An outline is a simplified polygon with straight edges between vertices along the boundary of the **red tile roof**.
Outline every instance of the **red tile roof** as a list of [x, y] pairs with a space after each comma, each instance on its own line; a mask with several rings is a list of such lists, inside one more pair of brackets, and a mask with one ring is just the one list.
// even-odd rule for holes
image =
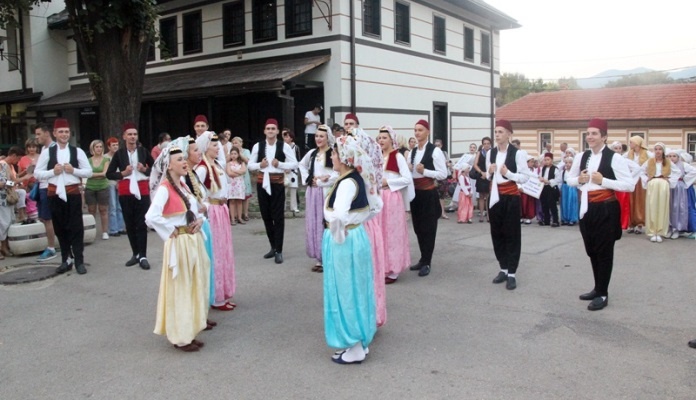
[[588, 120], [595, 117], [611, 120], [679, 119], [684, 118], [696, 118], [696, 83], [690, 84], [672, 84], [579, 90], [566, 90], [553, 92], [533, 93], [510, 103], [497, 110], [496, 117], [513, 121], [567, 121]]

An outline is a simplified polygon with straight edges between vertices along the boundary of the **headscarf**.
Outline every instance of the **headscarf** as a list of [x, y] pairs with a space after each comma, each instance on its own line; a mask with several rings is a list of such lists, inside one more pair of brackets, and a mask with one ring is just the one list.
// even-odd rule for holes
[[391, 139], [392, 143], [392, 149], [395, 150], [399, 148], [398, 138], [396, 133], [390, 125], [385, 125], [380, 128], [380, 133], [384, 132], [388, 133]]
[[216, 168], [215, 160], [219, 158], [220, 151], [218, 151], [218, 158], [210, 160], [207, 154], [208, 147], [212, 141], [215, 132], [210, 131], [206, 131], [196, 138], [196, 142], [202, 153], [202, 160], [206, 166], [209, 177], [210, 185], [210, 193], [215, 193], [220, 190], [221, 183]]
[[680, 156], [685, 163], [690, 164], [692, 163], [693, 159], [693, 158], [690, 153], [686, 152], [687, 151], [682, 150], [680, 154]]
[[[574, 158], [575, 157], [577, 153], [575, 149], [571, 147], [568, 147], [566, 150], [566, 152], [571, 152]], [[562, 157], [564, 160], [566, 156], [564, 152]]]
[[612, 149], [617, 146], [621, 147], [622, 145], [619, 141], [615, 141], [610, 145], [610, 149], [611, 147]]
[[381, 209], [383, 203], [377, 189], [381, 186], [382, 178], [382, 169], [383, 159], [380, 147], [376, 142], [360, 128], [354, 128], [351, 133], [340, 137], [336, 139], [338, 157], [341, 162], [356, 170], [360, 174], [364, 181], [371, 212], [378, 213]]
[[334, 145], [336, 140], [332, 132], [332, 129], [327, 125], [321, 125], [316, 129], [320, 130], [325, 131], [327, 135], [327, 141], [329, 148], [333, 148]]
[[[165, 176], [169, 163], [169, 149], [172, 147], [176, 147], [182, 150], [184, 159], [188, 159], [189, 136], [185, 136], [174, 139], [161, 149], [162, 151], [155, 161], [150, 173], [149, 183], [150, 191], [154, 192], [160, 184], [167, 177]], [[166, 148], [167, 151], [166, 156], [162, 158], [162, 154]]]
[[[640, 147], [638, 164], [643, 165], [647, 161], [648, 157], [647, 147], [645, 146], [644, 141], [642, 137], [635, 135], [637, 136], [632, 136], [629, 140], [629, 142], [639, 146]], [[627, 159], [634, 160], [635, 154], [632, 148], [628, 150]]]

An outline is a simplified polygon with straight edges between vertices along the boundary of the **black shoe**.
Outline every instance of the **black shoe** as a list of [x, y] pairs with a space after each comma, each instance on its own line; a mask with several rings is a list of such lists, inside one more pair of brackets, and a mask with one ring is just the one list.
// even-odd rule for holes
[[507, 275], [505, 272], [501, 271], [500, 271], [498, 275], [493, 279], [492, 283], [497, 284], [502, 283], [507, 281]]
[[128, 267], [133, 266], [139, 263], [139, 260], [137, 256], [134, 256], [124, 264], [126, 265], [124, 266]]
[[430, 274], [431, 269], [430, 265], [423, 265], [420, 269], [418, 275], [420, 277], [424, 277]]
[[150, 265], [147, 259], [146, 258], [142, 258], [139, 262], [139, 264], [140, 268], [144, 270], [148, 270], [150, 269]]
[[543, 226], [548, 225], [542, 221], [540, 221], [537, 223], [541, 226]]
[[79, 274], [86, 274], [87, 272], [87, 271], [84, 264], [80, 263], [81, 264], [76, 265], [76, 272]]
[[72, 263], [70, 262], [63, 262], [60, 266], [56, 268], [55, 272], [58, 274], [62, 274], [71, 270], [72, 268]]
[[269, 259], [274, 257], [276, 253], [275, 249], [271, 249], [268, 253], [264, 254], [263, 258], [265, 259]]
[[507, 278], [506, 289], [508, 290], [512, 290], [516, 289], [517, 285], [516, 284], [516, 279], [517, 278], [508, 276]]
[[109, 233], [109, 236], [112, 237], [118, 237], [122, 235], [118, 232], [114, 233]]
[[551, 227], [554, 228], [559, 227], [559, 224], [556, 222], [555, 222], [551, 224]]
[[565, 226], [569, 225], [569, 223], [564, 221], [560, 223], [562, 224], [561, 225]]
[[274, 256], [275, 258], [275, 263], [278, 264], [282, 264], [283, 262], [283, 257], [281, 252], [275, 252]]
[[409, 270], [413, 271], [420, 270], [423, 266], [423, 265], [420, 261], [415, 264], [410, 266], [409, 269]]
[[688, 344], [689, 347], [696, 349], [696, 339], [689, 341]]
[[597, 296], [596, 292], [593, 288], [593, 290], [587, 293], [581, 294], [579, 297], [580, 300], [589, 301], [595, 299]]
[[587, 308], [591, 311], [595, 311], [600, 310], [604, 308], [608, 305], [608, 296], [605, 300], [601, 298], [603, 297], [599, 296], [594, 299], [590, 303]]

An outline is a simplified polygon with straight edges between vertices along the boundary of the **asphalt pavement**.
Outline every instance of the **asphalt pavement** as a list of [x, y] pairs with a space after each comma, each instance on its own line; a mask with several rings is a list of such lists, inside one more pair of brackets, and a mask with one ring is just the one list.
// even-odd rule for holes
[[[184, 353], [173, 348], [164, 337], [152, 334], [161, 267], [162, 242], [153, 231], [148, 235], [151, 270], [123, 266], [131, 255], [125, 235], [86, 246], [87, 275], [70, 273], [40, 282], [0, 287], [0, 399], [375, 399], [696, 399], [696, 350], [687, 347], [687, 341], [696, 338], [696, 240], [680, 239], [651, 244], [645, 236], [627, 235], [617, 243], [608, 308], [597, 312], [588, 311], [578, 295], [593, 288], [592, 273], [577, 227], [523, 226], [523, 252], [517, 276], [518, 288], [512, 292], [490, 282], [498, 272], [487, 223], [457, 224], [453, 213], [450, 220], [440, 220], [431, 275], [421, 278], [407, 270], [387, 290], [388, 323], [379, 329], [366, 360], [360, 365], [338, 365], [330, 361], [332, 350], [326, 347], [323, 330], [322, 275], [309, 271], [314, 262], [305, 256], [304, 219], [286, 219], [284, 265], [261, 259], [269, 247], [260, 219], [233, 228], [237, 284], [236, 311], [211, 311], [210, 317], [220, 325], [198, 336], [206, 345], [199, 353]], [[35, 256], [2, 260], [5, 266], [34, 262]], [[417, 243], [411, 230], [411, 256], [418, 259]]]

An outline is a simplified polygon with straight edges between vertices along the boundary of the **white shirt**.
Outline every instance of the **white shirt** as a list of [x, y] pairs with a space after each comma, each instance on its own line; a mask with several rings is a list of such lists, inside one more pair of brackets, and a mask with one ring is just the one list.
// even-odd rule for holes
[[[39, 181], [44, 181], [57, 186], [59, 179], [62, 175], [63, 182], [65, 186], [76, 184], [82, 184], [82, 178], [90, 178], [93, 172], [85, 153], [81, 148], [77, 148], [77, 154], [78, 168], [74, 168], [72, 175], [64, 171], [63, 174], [55, 175], [53, 169], [47, 170], [49, 159], [49, 147], [42, 150], [36, 165], [34, 175]], [[58, 164], [65, 164], [70, 162], [70, 153], [68, 145], [61, 149], [59, 144], [57, 150], [56, 159]]]
[[324, 218], [329, 224], [329, 228], [334, 241], [340, 244], [344, 242], [346, 234], [350, 235], [350, 230], [346, 233], [346, 226], [358, 224], [362, 223], [370, 217], [370, 211], [367, 206], [362, 210], [350, 210], [351, 204], [358, 192], [358, 187], [353, 179], [345, 179], [339, 183], [335, 190], [336, 194], [332, 210], [328, 208], [329, 197], [326, 198], [324, 205]]
[[[509, 143], [504, 152], [498, 148], [495, 161], [490, 159], [492, 149], [486, 152], [486, 168], [484, 177], [492, 181], [489, 208], [494, 206], [499, 200], [498, 185], [510, 181], [520, 184], [527, 182], [529, 178], [529, 170], [527, 166], [527, 156], [526, 152], [518, 150], [515, 154], [515, 161], [517, 172], [513, 172], [508, 169], [504, 177], [500, 171], [505, 163], [508, 150], [513, 146]], [[496, 171], [492, 177], [489, 176], [490, 164], [496, 164]]]
[[[329, 194], [327, 193], [338, 177], [338, 173], [330, 167], [326, 168], [326, 152], [319, 152], [315, 159], [313, 174], [314, 177], [320, 177], [328, 175], [329, 179], [325, 182], [319, 179], [316, 182], [317, 187], [321, 187], [323, 190], [324, 199]], [[310, 185], [313, 183], [308, 182], [309, 170], [311, 163], [311, 157], [313, 153], [320, 151], [317, 149], [311, 149], [302, 159], [299, 163], [299, 168], [303, 184]]]
[[408, 167], [406, 159], [397, 150], [396, 158], [399, 171], [398, 173], [386, 169], [388, 159], [385, 159], [383, 166], [383, 178], [386, 179], [388, 187], [391, 192], [401, 191], [404, 207], [406, 211], [410, 211], [410, 203], [416, 195], [411, 172]]
[[[48, 185], [48, 183], [47, 179], [39, 179], [35, 173], [35, 177], [39, 182], [39, 188], [42, 189], [47, 189]], [[52, 146], [56, 145], [56, 141], [52, 141], [48, 146], [44, 146], [41, 152], [42, 153], [48, 150], [48, 148], [52, 147]], [[37, 166], [38, 164], [38, 158], [37, 160]]]
[[[413, 179], [421, 178], [425, 177], [437, 180], [443, 180], [447, 178], [447, 170], [445, 157], [441, 149], [435, 146], [432, 155], [433, 163], [435, 170], [424, 169], [423, 175], [417, 172], [415, 166], [419, 164], [423, 157], [425, 151], [425, 147], [416, 146], [412, 151], [415, 151], [415, 155], [412, 174]], [[408, 162], [410, 162], [409, 158]]]
[[[132, 151], [126, 149], [129, 159], [129, 163], [133, 169], [133, 174], [134, 178], [138, 181], [143, 181], [141, 180], [149, 181], [149, 177], [143, 173], [139, 171], [137, 167], [139, 162], [137, 147]], [[129, 176], [125, 178], [130, 178]]]
[[[319, 114], [314, 115], [313, 111], [308, 111], [305, 115], [305, 120], [306, 118], [308, 122], [321, 122]], [[305, 130], [303, 131], [307, 134], [315, 134], [317, 130], [318, 126], [317, 124], [309, 123], [305, 125]]]
[[[298, 164], [295, 153], [289, 145], [281, 141], [283, 148], [283, 152], [285, 156], [285, 162], [279, 162], [278, 167], [274, 167], [271, 161], [275, 158], [277, 142], [273, 144], [269, 144], [266, 140], [265, 155], [259, 157], [258, 150], [258, 143], [253, 146], [251, 156], [248, 165], [248, 169], [252, 171], [259, 170], [263, 172], [274, 173], [283, 173], [287, 170], [293, 170], [297, 168]], [[260, 166], [261, 161], [265, 157], [268, 161], [268, 166], [262, 169]]]
[[[226, 175], [219, 165], [218, 166], [215, 159], [215, 163], [213, 167], [213, 172], [218, 174], [218, 180], [220, 183], [218, 191], [208, 193], [209, 198], [226, 200], [228, 193], [228, 182], [225, 177]], [[208, 173], [208, 167], [200, 165], [195, 168], [195, 172], [201, 182], [205, 182], [205, 179]], [[203, 189], [207, 190], [204, 185], [201, 185]], [[211, 182], [215, 179], [210, 176]]]
[[[649, 177], [647, 174], [647, 168], [649, 161], [648, 159], [641, 167], [641, 173], [640, 178], [644, 189], [647, 189], [648, 183], [651, 178], [658, 177], [662, 177], [662, 167], [661, 163], [656, 163], [655, 173], [654, 177]], [[681, 170], [677, 168], [675, 164], [671, 162], [671, 160], [666, 159], [666, 161], [670, 163], [670, 175], [663, 178], [668, 180], [671, 189], [675, 188], [679, 180], [681, 174]]]

